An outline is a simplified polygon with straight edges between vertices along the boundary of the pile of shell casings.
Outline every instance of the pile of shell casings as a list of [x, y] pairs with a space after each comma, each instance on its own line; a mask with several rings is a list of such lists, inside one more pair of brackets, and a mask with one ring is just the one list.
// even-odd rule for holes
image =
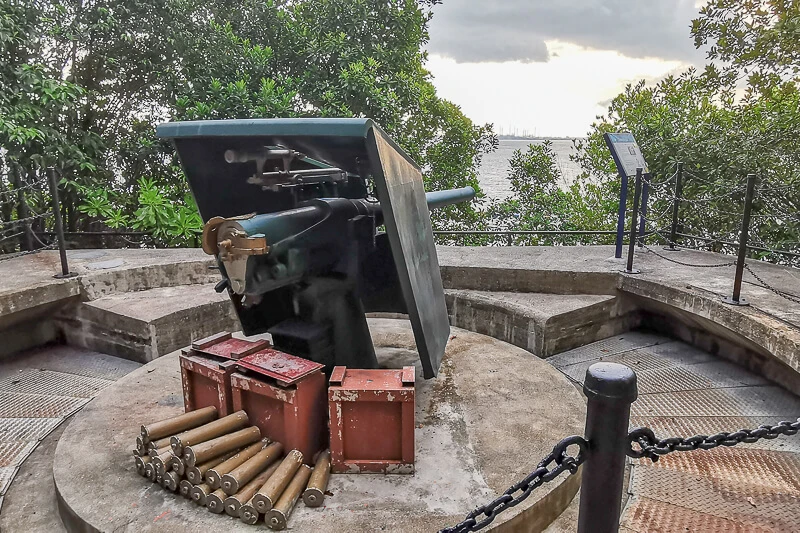
[[284, 455], [283, 445], [262, 436], [258, 427], [251, 426], [246, 412], [242, 410], [220, 419], [215, 406], [198, 409], [170, 419], [143, 426], [133, 453], [138, 473], [168, 490], [176, 492], [215, 513], [225, 513], [253, 525], [263, 519], [268, 528], [283, 531], [300, 495], [308, 508], [322, 506], [330, 474], [330, 453], [326, 450], [317, 455], [314, 468], [304, 465], [302, 452], [293, 449]]

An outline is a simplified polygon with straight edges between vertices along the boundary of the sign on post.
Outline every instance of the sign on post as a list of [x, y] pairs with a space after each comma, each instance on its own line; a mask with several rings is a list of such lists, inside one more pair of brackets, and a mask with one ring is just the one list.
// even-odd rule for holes
[[648, 169], [640, 148], [632, 134], [628, 133], [605, 133], [604, 137], [621, 176], [624, 174], [627, 177], [635, 176], [637, 168], [641, 168], [643, 174], [648, 174]]
[[[628, 178], [636, 175], [637, 169], [641, 168], [643, 175], [649, 177], [649, 171], [641, 150], [634, 137], [631, 133], [605, 133], [604, 138], [614, 161], [621, 179], [620, 198], [616, 239], [615, 258], [621, 258], [625, 225], [625, 212], [627, 201]], [[647, 201], [647, 184], [645, 183], [642, 200], [642, 234], [644, 226]]]

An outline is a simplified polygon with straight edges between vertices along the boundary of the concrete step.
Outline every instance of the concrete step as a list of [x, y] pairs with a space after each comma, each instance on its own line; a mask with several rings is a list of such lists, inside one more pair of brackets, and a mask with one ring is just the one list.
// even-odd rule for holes
[[544, 358], [633, 329], [639, 325], [639, 315], [617, 297], [609, 295], [525, 293], [446, 289], [445, 296], [452, 325], [491, 336], [523, 348], [536, 355]]
[[195, 338], [200, 338], [224, 331], [233, 331], [239, 328], [234, 309], [226, 293], [219, 294], [215, 292], [213, 283], [171, 286], [139, 291], [110, 294], [94, 300], [80, 303], [61, 313], [59, 317], [67, 343], [144, 363], [188, 345]]

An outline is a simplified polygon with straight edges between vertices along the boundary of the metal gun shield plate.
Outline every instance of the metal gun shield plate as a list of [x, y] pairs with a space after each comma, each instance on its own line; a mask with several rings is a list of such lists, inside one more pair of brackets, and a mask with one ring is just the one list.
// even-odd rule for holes
[[367, 144], [375, 184], [384, 214], [384, 221], [422, 364], [424, 377], [428, 379], [437, 375], [450, 332], [450, 328], [439, 265], [433, 238], [430, 214], [426, 200], [423, 180], [420, 168], [376, 126], [368, 131]]
[[[420, 168], [370, 119], [247, 119], [239, 120], [196, 121], [159, 124], [157, 137], [171, 140], [176, 148], [204, 223], [215, 217], [229, 218], [253, 213], [257, 215], [284, 211], [296, 207], [298, 202], [332, 192], [337, 198], [365, 199], [369, 193], [364, 180], [372, 178], [381, 208], [392, 258], [381, 256], [364, 268], [395, 268], [386, 278], [393, 284], [399, 284], [413, 328], [425, 378], [436, 377], [450, 330], [428, 208]], [[304, 156], [296, 161], [297, 170], [334, 167], [347, 173], [347, 179], [328, 189], [310, 187], [297, 189], [261, 187], [253, 181], [259, 170], [273, 171], [251, 156], [266, 147], [293, 151]], [[278, 288], [269, 294], [269, 298], [248, 308], [237, 295], [230, 294], [246, 335], [251, 335], [263, 332], [291, 317], [292, 299], [289, 288]], [[362, 298], [365, 310], [398, 312], [396, 301], [393, 308], [382, 309], [370, 299], [378, 289], [370, 285]], [[376, 298], [385, 308], [387, 298]]]

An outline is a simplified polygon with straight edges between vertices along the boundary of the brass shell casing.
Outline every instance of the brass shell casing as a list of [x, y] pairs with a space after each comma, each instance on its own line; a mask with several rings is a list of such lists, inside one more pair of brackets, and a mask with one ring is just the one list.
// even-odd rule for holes
[[185, 431], [204, 424], [217, 418], [217, 408], [214, 406], [211, 406], [193, 411], [165, 420], [146, 425], [141, 425], [141, 434], [145, 443], [156, 440]]
[[282, 530], [286, 528], [288, 520], [294, 508], [296, 503], [307, 484], [309, 478], [311, 474], [311, 468], [306, 465], [301, 465], [300, 469], [296, 472], [293, 478], [273, 508], [265, 516], [265, 522], [268, 527], [274, 530]]
[[256, 426], [252, 426], [193, 446], [185, 446], [183, 458], [187, 466], [193, 466], [236, 449], [253, 443], [261, 439], [260, 429]]
[[263, 514], [271, 510], [284, 490], [291, 481], [302, 463], [303, 459], [302, 453], [297, 450], [291, 450], [283, 460], [276, 471], [254, 496], [253, 501], [257, 510]]
[[265, 448], [261, 450], [252, 457], [229, 472], [223, 475], [221, 486], [225, 493], [230, 496], [235, 494], [251, 480], [271, 464], [279, 459], [283, 452], [283, 447], [281, 443], [274, 442], [270, 444]]
[[324, 500], [325, 494], [330, 477], [330, 471], [331, 459], [329, 450], [325, 450], [319, 454], [305, 490], [302, 495], [304, 503], [308, 507], [317, 507], [321, 506]]
[[181, 455], [185, 447], [204, 442], [227, 434], [245, 427], [249, 424], [249, 419], [247, 413], [242, 410], [222, 418], [215, 420], [203, 425], [171, 437], [169, 442], [173, 450], [176, 455]]

